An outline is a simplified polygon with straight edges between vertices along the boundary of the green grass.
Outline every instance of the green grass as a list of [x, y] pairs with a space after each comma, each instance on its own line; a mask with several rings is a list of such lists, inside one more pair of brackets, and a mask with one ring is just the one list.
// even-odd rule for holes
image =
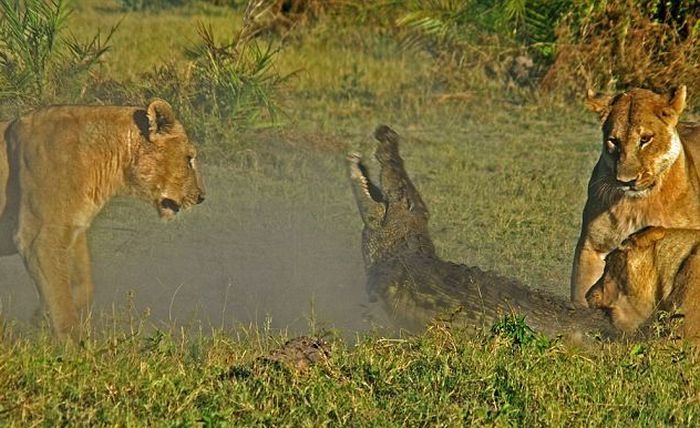
[[[344, 157], [348, 151], [372, 152], [371, 131], [382, 122], [395, 127], [404, 138], [402, 150], [408, 170], [431, 210], [431, 231], [441, 257], [514, 276], [533, 286], [565, 295], [588, 177], [598, 153], [600, 137], [596, 117], [581, 111], [579, 99], [564, 106], [508, 90], [477, 68], [466, 73], [441, 68], [426, 51], [407, 51], [385, 30], [348, 25], [346, 20], [325, 16], [314, 26], [301, 28], [285, 40], [266, 35], [282, 48], [275, 64], [280, 75], [293, 74], [279, 100], [286, 112], [272, 129], [243, 129], [199, 142], [203, 154], [209, 199], [175, 224], [161, 225], [149, 207], [117, 199], [99, 216], [91, 234], [97, 276], [98, 312], [107, 312], [116, 294], [133, 287], [139, 313], [153, 311], [145, 327], [122, 322], [132, 312], [118, 310], [113, 323], [100, 323], [94, 338], [75, 348], [55, 344], [41, 332], [7, 321], [0, 344], [0, 424], [9, 426], [102, 425], [162, 426], [219, 425], [305, 426], [612, 425], [697, 425], [699, 417], [697, 355], [682, 344], [666, 341], [637, 344], [591, 344], [582, 348], [551, 340], [542, 345], [515, 345], [508, 337], [470, 336], [436, 327], [419, 337], [387, 339], [371, 335], [354, 340], [364, 295], [359, 247], [361, 224], [346, 177]], [[184, 50], [196, 42], [196, 21], [211, 25], [217, 37], [231, 37], [240, 25], [240, 13], [200, 2], [159, 12], [122, 12], [116, 2], [79, 1], [69, 27], [76, 33], [91, 34], [122, 20], [98, 79], [139, 82], [142, 75], [165, 63], [188, 67]], [[302, 374], [260, 364], [254, 360], [284, 341], [277, 329], [296, 322], [290, 333], [307, 329], [309, 317], [315, 326], [339, 327], [331, 361]], [[171, 308], [185, 313], [222, 271], [233, 278], [238, 306], [221, 309], [222, 293], [209, 296], [216, 305], [203, 307], [195, 314], [212, 315], [220, 331], [168, 328]], [[249, 327], [243, 311], [265, 298], [283, 302], [267, 307], [274, 322]], [[141, 272], [168, 279], [141, 287], [136, 282]], [[240, 270], [260, 282], [246, 283], [236, 275]], [[186, 120], [212, 121], [212, 117], [192, 117]], [[138, 300], [150, 292], [152, 300]]]
[[285, 367], [266, 364], [256, 359], [283, 343], [283, 338], [254, 330], [239, 330], [238, 336], [219, 334], [182, 338], [179, 334], [117, 335], [106, 341], [88, 342], [84, 349], [61, 349], [49, 344], [45, 338], [0, 344], [0, 421], [5, 425], [83, 425], [214, 426], [235, 424], [242, 426], [401, 426], [405, 425], [456, 426], [466, 425], [527, 426], [619, 426], [694, 426], [700, 416], [697, 392], [700, 382], [695, 354], [679, 344], [665, 343], [629, 346], [600, 346], [586, 350], [574, 350], [556, 343], [545, 346], [517, 345], [507, 336], [467, 338], [463, 334], [435, 327], [423, 336], [404, 339], [365, 338], [352, 347], [336, 340], [330, 360], [303, 373], [293, 372]]

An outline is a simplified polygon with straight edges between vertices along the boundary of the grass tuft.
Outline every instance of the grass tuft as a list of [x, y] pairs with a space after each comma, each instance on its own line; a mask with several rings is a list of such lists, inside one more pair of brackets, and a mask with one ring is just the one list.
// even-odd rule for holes
[[100, 31], [85, 42], [72, 33], [66, 34], [67, 21], [72, 11], [60, 0], [28, 0], [22, 1], [0, 0], [0, 103], [6, 106], [13, 105], [20, 108], [39, 105], [43, 103], [64, 101], [79, 94], [84, 91], [90, 71], [101, 62], [104, 55], [110, 48], [109, 43], [118, 26], [113, 26], [105, 36]]
[[210, 335], [181, 336], [159, 332], [149, 335], [109, 337], [90, 341], [80, 349], [58, 346], [46, 337], [28, 341], [21, 339], [0, 343], [0, 420], [3, 424], [88, 425], [98, 426], [125, 423], [141, 425], [205, 424], [212, 422], [228, 424], [291, 426], [329, 424], [350, 425], [492, 425], [599, 425], [632, 423], [643, 425], [692, 425], [700, 415], [700, 408], [695, 397], [700, 380], [694, 369], [698, 359], [683, 344], [663, 343], [625, 346], [600, 344], [589, 350], [568, 349], [555, 340], [539, 348], [524, 346], [515, 355], [510, 343], [493, 336], [470, 337], [459, 331], [435, 327], [422, 336], [391, 340], [367, 336], [352, 346], [336, 339], [330, 360], [300, 373], [278, 365], [261, 365], [255, 362], [285, 340], [284, 336], [262, 337], [258, 330], [236, 338], [218, 331]]

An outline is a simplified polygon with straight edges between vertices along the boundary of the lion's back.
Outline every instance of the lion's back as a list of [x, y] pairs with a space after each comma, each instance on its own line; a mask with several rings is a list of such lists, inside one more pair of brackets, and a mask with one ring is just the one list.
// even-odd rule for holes
[[14, 139], [24, 146], [29, 145], [44, 145], [58, 147], [62, 150], [66, 149], [64, 145], [67, 141], [75, 141], [88, 140], [92, 135], [108, 138], [128, 129], [138, 131], [137, 124], [139, 110], [145, 116], [144, 110], [135, 107], [111, 106], [58, 105], [40, 108], [17, 119], [13, 131]]
[[141, 131], [136, 120], [139, 112], [146, 113], [134, 107], [103, 106], [59, 105], [43, 107], [22, 116], [14, 121], [6, 134], [5, 142], [11, 153], [15, 153], [10, 161], [10, 167], [18, 170], [21, 177], [24, 173], [33, 175], [33, 180], [57, 191], [63, 183], [71, 182], [68, 186], [84, 188], [89, 180], [94, 179], [94, 170], [109, 165], [105, 158], [116, 157], [126, 144], [137, 140]]
[[[128, 151], [142, 139], [143, 127], [138, 123], [139, 115], [143, 116], [142, 121], [147, 121], [145, 109], [126, 106], [102, 106], [58, 105], [39, 108], [2, 125], [2, 149], [0, 153], [0, 186], [2, 190], [0, 200], [0, 228], [7, 231], [4, 235], [17, 233], [23, 203], [30, 199], [37, 201], [34, 213], [42, 221], [59, 216], [72, 223], [88, 225], [95, 213], [122, 185], [124, 163], [129, 161]], [[55, 194], [72, 195], [61, 198], [53, 198]]]

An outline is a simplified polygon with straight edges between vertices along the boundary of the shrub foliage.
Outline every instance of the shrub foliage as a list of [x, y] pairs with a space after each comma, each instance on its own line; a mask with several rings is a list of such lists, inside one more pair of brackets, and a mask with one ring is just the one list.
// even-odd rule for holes
[[406, 46], [422, 46], [435, 53], [438, 58], [451, 60], [467, 68], [481, 65], [502, 73], [500, 77], [513, 78], [513, 58], [524, 55], [529, 57], [527, 83], [546, 92], [568, 95], [573, 91], [579, 92], [587, 87], [615, 90], [638, 86], [661, 90], [674, 86], [681, 80], [689, 85], [691, 92], [700, 92], [700, 72], [697, 66], [700, 55], [699, 33], [700, 3], [690, 0], [628, 0], [621, 2], [598, 0], [575, 1], [567, 0], [546, 1], [542, 0], [412, 0], [394, 10], [397, 26], [405, 31]]
[[585, 7], [572, 11], [557, 28], [557, 48], [556, 57], [541, 83], [546, 90], [581, 90], [583, 85], [596, 88], [619, 89], [638, 86], [659, 90], [664, 90], [679, 83], [686, 83], [694, 94], [700, 92], [700, 69], [696, 66], [700, 60], [700, 29], [697, 18], [700, 8], [698, 3], [679, 1], [629, 1], [623, 2], [593, 2]]
[[76, 36], [66, 32], [66, 22], [70, 12], [62, 0], [0, 0], [0, 102], [5, 105], [11, 104], [24, 106], [57, 101], [84, 90], [90, 70], [99, 63], [103, 55], [108, 51], [111, 38], [116, 30], [114, 26], [105, 36], [99, 32], [88, 40], [82, 40]]
[[[208, 0], [212, 3], [239, 9], [244, 17], [241, 30], [229, 41], [216, 40], [209, 26], [199, 23], [199, 43], [188, 51], [188, 64], [165, 62], [136, 82], [97, 82], [88, 78], [107, 50], [116, 26], [105, 34], [98, 33], [85, 41], [65, 31], [70, 11], [63, 0], [0, 0], [0, 103], [22, 108], [42, 103], [77, 100], [87, 93], [105, 102], [141, 102], [156, 95], [172, 101], [197, 133], [202, 118], [212, 119], [200, 130], [266, 124], [280, 114], [279, 91], [288, 77], [275, 70], [275, 57], [289, 34], [324, 19], [337, 21], [332, 25], [373, 26], [388, 36], [402, 39], [404, 48], [430, 52], [439, 64], [439, 79], [455, 85], [478, 85], [464, 76], [481, 71], [499, 84], [567, 97], [589, 88], [613, 91], [639, 86], [662, 91], [684, 82], [692, 93], [700, 93], [700, 40], [700, 3], [690, 0], [626, 0], [619, 3], [605, 0], [424, 0], [365, 2], [357, 0]], [[156, 10], [188, 3], [180, 0], [122, 1], [124, 7], [133, 11]]]
[[[156, 95], [167, 99], [175, 105], [190, 129], [198, 139], [205, 140], [212, 139], [217, 140], [229, 130], [241, 127], [264, 126], [273, 123], [281, 112], [278, 100], [278, 93], [289, 76], [280, 75], [273, 64], [279, 49], [270, 42], [262, 41], [256, 37], [261, 28], [257, 21], [265, 7], [265, 1], [256, 0], [248, 3], [244, 12], [243, 25], [230, 42], [223, 42], [216, 39], [211, 28], [202, 23], [198, 24], [198, 43], [187, 51], [190, 60], [186, 66], [172, 63], [161, 66], [144, 76], [144, 88], [141, 92], [148, 98]], [[157, 88], [158, 93], [151, 93], [151, 88]]]

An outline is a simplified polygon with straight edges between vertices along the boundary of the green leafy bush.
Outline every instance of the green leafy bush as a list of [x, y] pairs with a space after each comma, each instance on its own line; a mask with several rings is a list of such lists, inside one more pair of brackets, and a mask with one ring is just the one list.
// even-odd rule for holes
[[515, 348], [532, 346], [537, 349], [545, 349], [550, 346], [549, 340], [544, 336], [536, 332], [527, 324], [524, 316], [516, 315], [507, 315], [491, 326], [491, 333], [494, 337], [499, 336], [508, 339]]
[[572, 0], [472, 0], [466, 1], [444, 0], [414, 0], [406, 4], [406, 12], [399, 17], [398, 25], [409, 30], [407, 40], [411, 43], [424, 43], [428, 41], [458, 49], [468, 46], [478, 48], [485, 39], [496, 37], [504, 44], [510, 45], [519, 44], [536, 50], [544, 56], [550, 56], [556, 39], [554, 29], [561, 18], [572, 6]]
[[621, 2], [598, 0], [575, 1], [569, 0], [413, 0], [408, 2], [389, 2], [407, 47], [417, 47], [430, 51], [443, 63], [456, 64], [456, 70], [461, 73], [466, 69], [485, 69], [499, 79], [540, 88], [548, 92], [569, 96], [591, 87], [615, 90], [638, 86], [659, 90], [664, 90], [683, 81], [694, 92], [700, 91], [700, 45], [698, 38], [700, 31], [700, 3], [684, 0], [671, 2], [663, 0], [628, 0]]
[[207, 115], [213, 115], [219, 118], [241, 122], [259, 121], [263, 117], [272, 121], [280, 111], [272, 95], [286, 79], [274, 71], [274, 60], [277, 50], [270, 44], [261, 43], [241, 33], [232, 43], [222, 44], [217, 42], [210, 28], [200, 25], [199, 33], [202, 44], [189, 51], [193, 59], [190, 76], [192, 91], [189, 95], [189, 101], [194, 109]]
[[42, 0], [0, 0], [0, 100], [3, 104], [32, 105], [70, 98], [83, 91], [88, 73], [109, 49], [109, 41], [116, 30], [114, 26], [105, 36], [99, 32], [86, 42], [71, 34], [64, 35], [67, 19], [70, 13], [61, 0], [46, 1]]
[[247, 127], [267, 126], [275, 122], [282, 111], [279, 105], [279, 92], [289, 77], [278, 73], [274, 64], [278, 49], [268, 42], [261, 41], [256, 37], [259, 27], [255, 20], [262, 1], [248, 2], [244, 16], [242, 28], [228, 43], [216, 39], [210, 27], [200, 23], [198, 28], [199, 42], [187, 50], [188, 61], [184, 64], [170, 63], [161, 66], [143, 76], [137, 87], [125, 85], [108, 88], [109, 96], [119, 98], [115, 101], [142, 103], [155, 96], [163, 98], [171, 102], [194, 137], [201, 141], [220, 141], [232, 130]]
[[152, 71], [142, 74], [134, 81], [106, 80], [98, 81], [88, 89], [87, 97], [102, 103], [143, 105], [155, 97], [162, 98], [171, 103], [191, 135], [200, 142], [213, 141], [221, 151], [219, 158], [225, 158], [225, 153], [230, 147], [228, 143], [233, 132], [242, 128], [272, 126], [283, 112], [279, 102], [279, 94], [290, 75], [280, 75], [275, 66], [275, 60], [280, 48], [257, 37], [261, 28], [257, 20], [266, 0], [254, 0], [247, 3], [241, 29], [228, 41], [217, 40], [211, 28], [203, 23], [198, 24], [198, 40], [186, 50], [186, 61], [172, 61], [156, 66]]

